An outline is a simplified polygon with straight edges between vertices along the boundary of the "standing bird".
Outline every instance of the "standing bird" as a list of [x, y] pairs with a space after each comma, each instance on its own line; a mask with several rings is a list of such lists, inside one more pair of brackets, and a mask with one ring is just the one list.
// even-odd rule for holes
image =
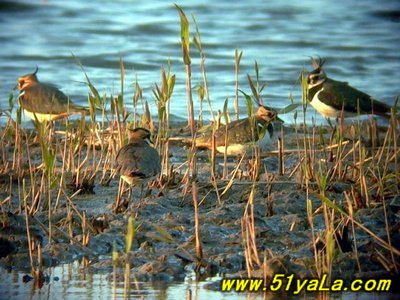
[[[215, 145], [217, 152], [224, 153], [226, 146], [227, 154], [232, 155], [242, 154], [252, 148], [252, 142], [258, 142], [261, 148], [265, 147], [270, 141], [273, 135], [273, 128], [272, 121], [277, 120], [277, 113], [272, 109], [266, 106], [259, 105], [259, 107], [253, 117], [254, 118], [245, 118], [228, 123], [226, 126], [222, 125], [215, 131]], [[207, 132], [207, 133], [195, 139], [195, 144], [197, 148], [203, 148], [212, 149], [212, 141], [213, 137], [212, 132]]]
[[17, 87], [21, 91], [18, 98], [20, 105], [28, 116], [33, 120], [36, 120], [41, 123], [45, 121], [50, 121], [60, 119], [76, 113], [88, 113], [89, 109], [73, 104], [71, 101], [68, 96], [67, 96], [53, 85], [46, 83], [40, 83], [36, 75], [38, 68], [36, 68], [35, 72], [30, 74], [25, 75], [18, 78], [18, 83]]
[[359, 114], [372, 114], [382, 116], [386, 118], [390, 118], [391, 107], [384, 103], [377, 101], [367, 94], [352, 87], [346, 82], [336, 81], [332, 79], [328, 78], [326, 74], [322, 68], [324, 61], [320, 59], [318, 62], [313, 58], [311, 58], [314, 70], [310, 72], [307, 79], [308, 99], [314, 108], [325, 117], [329, 118], [330, 117], [336, 118], [340, 116], [343, 110], [343, 117], [351, 117], [356, 116]]
[[[136, 128], [134, 129], [129, 129], [129, 142], [119, 150], [116, 159], [116, 163], [115, 172], [120, 174], [121, 178], [131, 186], [129, 187], [137, 186], [141, 186], [141, 191], [143, 191], [144, 184], [153, 179], [160, 174], [161, 168], [160, 156], [157, 150], [151, 146], [150, 133], [147, 129], [141, 128]], [[116, 207], [118, 208], [119, 204], [117, 199], [117, 203]]]

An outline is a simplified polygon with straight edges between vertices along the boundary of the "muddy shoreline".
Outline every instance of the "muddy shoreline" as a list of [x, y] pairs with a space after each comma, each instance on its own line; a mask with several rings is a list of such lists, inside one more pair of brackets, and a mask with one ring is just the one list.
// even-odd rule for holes
[[[229, 190], [219, 199], [215, 188], [210, 182], [210, 165], [207, 151], [200, 151], [197, 161], [198, 174], [196, 180], [198, 189], [200, 226], [199, 230], [203, 256], [201, 260], [196, 257], [194, 223], [194, 210], [191, 189], [183, 196], [182, 171], [176, 171], [173, 180], [163, 187], [155, 184], [145, 196], [140, 199], [140, 189], [134, 188], [131, 199], [122, 212], [114, 213], [113, 208], [118, 190], [118, 178], [111, 179], [107, 187], [98, 183], [101, 173], [96, 175], [92, 192], [75, 195], [69, 200], [62, 195], [58, 208], [52, 212], [51, 221], [53, 232], [49, 242], [49, 211], [39, 210], [28, 218], [31, 237], [35, 245], [41, 244], [42, 267], [46, 268], [84, 259], [89, 272], [111, 274], [114, 267], [123, 268], [128, 261], [136, 280], [171, 282], [182, 281], [188, 272], [195, 269], [201, 280], [219, 274], [228, 277], [271, 277], [275, 273], [292, 274], [300, 278], [317, 278], [315, 250], [322, 256], [326, 247], [326, 222], [324, 203], [321, 199], [321, 193], [315, 181], [310, 181], [307, 191], [299, 171], [295, 171], [299, 163], [299, 152], [287, 153], [284, 158], [285, 172], [279, 176], [279, 159], [274, 153], [262, 158], [259, 178], [255, 183], [247, 177], [237, 178]], [[381, 245], [378, 240], [359, 226], [353, 225], [349, 218], [339, 218], [339, 212], [331, 210], [330, 214], [334, 214], [334, 250], [330, 275], [332, 279], [340, 278], [348, 282], [355, 278], [391, 278], [398, 280], [399, 257]], [[2, 203], [0, 215], [0, 266], [6, 270], [15, 270], [30, 273], [31, 269], [24, 207], [18, 207], [18, 186], [22, 186], [22, 180], [3, 173], [0, 182], [1, 186], [0, 197]], [[391, 246], [400, 250], [400, 196], [386, 191], [387, 197], [382, 200], [377, 191], [371, 189], [367, 205], [354, 204], [353, 219], [372, 231], [375, 236], [387, 241], [389, 232]], [[254, 264], [251, 274], [246, 266], [243, 226], [242, 224], [251, 193], [252, 200], [257, 253], [263, 267]], [[347, 179], [329, 183], [324, 195], [348, 213], [345, 193], [361, 193], [358, 189], [359, 184]], [[129, 216], [134, 217], [136, 230], [131, 252], [125, 255], [125, 237]], [[170, 164], [176, 166], [182, 164], [187, 150], [179, 145], [171, 145]], [[285, 128], [285, 149], [294, 149], [298, 143], [293, 128]], [[235, 169], [237, 158], [229, 157], [229, 175]], [[219, 193], [225, 188], [229, 181], [219, 179], [217, 183]], [[40, 149], [33, 147], [30, 154], [40, 159]], [[218, 155], [217, 171], [221, 170], [224, 156]], [[88, 225], [83, 229], [81, 216], [84, 212]], [[307, 210], [310, 203], [312, 212], [312, 228]], [[67, 194], [70, 198], [75, 191], [66, 189]], [[118, 259], [112, 259], [113, 252], [118, 254]], [[211, 284], [209, 288], [218, 288], [218, 284]], [[399, 187], [393, 186], [391, 190], [398, 191]], [[9, 155], [14, 149], [8, 147]]]

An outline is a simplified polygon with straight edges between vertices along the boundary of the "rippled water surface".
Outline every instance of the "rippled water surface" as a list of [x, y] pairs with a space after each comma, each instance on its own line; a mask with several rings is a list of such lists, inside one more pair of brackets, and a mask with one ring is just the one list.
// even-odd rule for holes
[[[266, 298], [259, 294], [253, 293], [220, 292], [206, 288], [206, 285], [218, 279], [210, 279], [204, 282], [196, 283], [191, 276], [187, 276], [185, 282], [165, 284], [161, 282], [149, 283], [139, 282], [132, 282], [129, 293], [124, 288], [124, 284], [123, 279], [113, 282], [113, 274], [91, 274], [87, 269], [79, 267], [79, 263], [75, 262], [76, 263], [63, 265], [59, 267], [46, 269], [48, 280], [41, 289], [35, 288], [33, 281], [24, 282], [24, 274], [15, 272], [6, 274], [4, 270], [0, 268], [0, 299], [112, 299], [165, 299], [169, 300], [184, 299], [209, 300], [218, 299], [252, 300], [275, 299], [274, 295], [270, 295]], [[330, 298], [332, 300], [393, 300], [397, 299], [398, 295], [385, 293], [337, 293], [333, 293]], [[306, 295], [302, 295], [301, 299], [308, 300], [319, 299], [315, 293], [311, 293]], [[299, 296], [292, 296], [287, 299], [299, 299]], [[187, 298], [188, 294], [193, 298]]]
[[[0, 273], [0, 299], [129, 299], [185, 299], [187, 290], [191, 289], [194, 293], [196, 289], [195, 282], [189, 278], [185, 283], [173, 283], [167, 284], [160, 282], [151, 283], [137, 282], [131, 282], [131, 286], [130, 291], [124, 289], [124, 282], [123, 278], [114, 282], [113, 278], [113, 274], [94, 274], [79, 266], [79, 263], [75, 262], [76, 263], [63, 265], [59, 267], [47, 269], [46, 272], [48, 279], [41, 288], [35, 288], [33, 281], [24, 282], [24, 274], [13, 272], [9, 274]], [[206, 297], [214, 296], [223, 297], [223, 293], [208, 291], [202, 289], [202, 295]], [[196, 287], [200, 290], [203, 283]]]
[[[190, 15], [194, 14], [199, 25], [206, 59], [206, 67], [209, 83], [210, 95], [214, 109], [222, 109], [223, 102], [229, 97], [232, 109], [235, 91], [234, 54], [236, 48], [243, 52], [240, 71], [240, 89], [250, 93], [245, 74], [254, 75], [254, 61], [260, 65], [260, 81], [268, 83], [263, 93], [264, 102], [276, 107], [283, 107], [290, 103], [289, 96], [292, 92], [296, 101], [300, 101], [300, 88], [297, 78], [303, 68], [311, 69], [308, 56], [318, 55], [326, 59], [326, 71], [332, 78], [349, 82], [356, 87], [387, 103], [393, 103], [399, 94], [400, 72], [400, 1], [390, 0], [379, 3], [371, 0], [361, 1], [233, 1], [220, 1], [178, 1], [191, 21]], [[175, 90], [171, 102], [171, 112], [186, 118], [185, 74], [181, 56], [179, 16], [172, 2], [158, 0], [152, 1], [87, 1], [71, 0], [67, 1], [37, 0], [15, 1], [0, 1], [0, 109], [8, 109], [8, 96], [18, 76], [31, 72], [39, 65], [39, 79], [56, 84], [77, 103], [86, 104], [88, 90], [83, 73], [72, 57], [71, 52], [80, 58], [90, 78], [101, 93], [116, 95], [120, 92], [119, 61], [121, 57], [125, 63], [126, 77], [125, 99], [131, 109], [132, 84], [136, 76], [144, 91], [144, 98], [154, 104], [153, 85], [160, 82], [160, 68], [171, 62], [171, 70], [177, 77]], [[202, 81], [197, 50], [192, 43], [191, 52], [193, 59], [192, 83], [195, 88]], [[290, 113], [283, 118], [289, 123], [294, 117]], [[197, 93], [194, 95], [197, 113], [199, 109]], [[242, 97], [240, 104], [243, 109], [246, 103]]]

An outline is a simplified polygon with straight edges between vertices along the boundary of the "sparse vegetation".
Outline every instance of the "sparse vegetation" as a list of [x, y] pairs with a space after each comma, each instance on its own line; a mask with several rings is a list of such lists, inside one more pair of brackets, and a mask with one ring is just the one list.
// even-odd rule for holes
[[[5, 121], [0, 129], [0, 238], [7, 238], [7, 234], [23, 226], [26, 233], [19, 243], [19, 252], [28, 251], [32, 274], [39, 286], [43, 283], [45, 263], [43, 256], [55, 251], [59, 245], [68, 244], [65, 251], [78, 252], [75, 257], [93, 259], [100, 254], [110, 256], [109, 265], [113, 270], [114, 289], [120, 279], [119, 268], [123, 268], [125, 291], [131, 289], [132, 276], [137, 287], [136, 275], [147, 281], [163, 272], [181, 279], [186, 264], [193, 264], [201, 279], [223, 272], [237, 276], [262, 277], [269, 281], [276, 272], [321, 278], [327, 273], [327, 283], [339, 275], [347, 280], [355, 276], [368, 277], [371, 273], [396, 278], [400, 265], [398, 204], [394, 209], [389, 203], [400, 196], [399, 126], [395, 110], [387, 128], [379, 128], [375, 122], [345, 126], [341, 120], [332, 128], [306, 124], [307, 112], [305, 78], [301, 82], [303, 91], [302, 106], [303, 120], [299, 121], [295, 112], [293, 125], [275, 131], [281, 138], [272, 151], [262, 151], [254, 141], [251, 153], [238, 159], [216, 153], [215, 146], [206, 154], [171, 143], [168, 138], [179, 135], [194, 137], [203, 119], [200, 115], [196, 124], [193, 113], [188, 22], [183, 11], [177, 6], [181, 21], [183, 60], [185, 67], [189, 117], [188, 124], [175, 124], [170, 118], [169, 104], [172, 99], [175, 82], [174, 72], [161, 66], [161, 84], [155, 84], [152, 91], [142, 91], [137, 78], [134, 84], [133, 114], [126, 109], [124, 94], [126, 88], [124, 63], [120, 60], [121, 90], [117, 97], [100, 94], [76, 57], [86, 79], [90, 92], [88, 99], [91, 116], [73, 121], [67, 119], [53, 124], [37, 124], [34, 130], [22, 128], [19, 109], [14, 115], [14, 100], [10, 97], [10, 111], [0, 117]], [[113, 172], [113, 161], [119, 148], [126, 143], [126, 127], [148, 127], [156, 137], [156, 146], [162, 158], [162, 175], [150, 186], [157, 191], [143, 197], [142, 201], [120, 202], [123, 190]], [[245, 101], [249, 118], [253, 115], [253, 102], [262, 103], [262, 92], [266, 85], [260, 82], [259, 67], [255, 62], [255, 80], [248, 74], [248, 85], [237, 82], [242, 51], [234, 53], [236, 76], [235, 118], [240, 116], [238, 101]], [[201, 43], [199, 27], [195, 22], [197, 34], [194, 41], [200, 55], [202, 84], [200, 101], [206, 100], [213, 119], [212, 132], [230, 120], [227, 100], [219, 116], [213, 111], [209, 96], [203, 48]], [[145, 92], [152, 94], [157, 104], [157, 120], [153, 120], [144, 97]], [[297, 107], [294, 103], [279, 111], [286, 114]], [[349, 271], [346, 259], [358, 266]], [[105, 239], [106, 246], [99, 248], [98, 239]], [[180, 262], [182, 267], [175, 267], [169, 260]], [[138, 114], [138, 105], [144, 107], [143, 115]], [[23, 225], [17, 222], [20, 217], [25, 221]], [[87, 206], [87, 201], [98, 202]], [[113, 206], [119, 208], [112, 214]]]

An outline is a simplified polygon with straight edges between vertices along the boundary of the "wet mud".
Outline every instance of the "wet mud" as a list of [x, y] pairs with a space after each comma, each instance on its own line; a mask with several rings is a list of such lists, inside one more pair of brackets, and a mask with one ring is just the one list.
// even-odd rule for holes
[[[275, 152], [264, 155], [260, 162], [260, 173], [256, 182], [251, 180], [243, 163], [241, 177], [234, 180], [232, 185], [222, 197], [218, 197], [227, 186], [238, 161], [236, 157], [228, 157], [228, 179], [217, 179], [217, 190], [210, 180], [209, 151], [200, 151], [197, 160], [197, 173], [199, 233], [203, 257], [198, 257], [196, 250], [195, 221], [192, 191], [190, 186], [185, 190], [185, 184], [181, 182], [184, 171], [176, 169], [173, 178], [165, 185], [156, 182], [144, 193], [139, 188], [133, 188], [131, 198], [126, 191], [123, 196], [124, 205], [118, 213], [114, 209], [119, 184], [118, 177], [111, 179], [108, 185], [97, 184], [100, 174], [96, 177], [92, 192], [74, 195], [72, 199], [62, 196], [56, 210], [52, 211], [49, 224], [49, 210], [40, 209], [26, 219], [25, 206], [17, 206], [19, 196], [17, 186], [22, 184], [21, 180], [2, 174], [0, 197], [2, 203], [0, 215], [0, 264], [2, 268], [30, 273], [31, 268], [27, 232], [27, 223], [34, 249], [41, 248], [41, 263], [44, 268], [72, 262], [78, 260], [83, 261], [90, 272], [111, 274], [115, 267], [123, 269], [128, 262], [136, 280], [172, 282], [184, 280], [186, 272], [195, 270], [201, 280], [217, 274], [230, 277], [272, 277], [274, 273], [293, 274], [300, 278], [317, 277], [316, 252], [320, 258], [326, 254], [326, 206], [321, 199], [321, 193], [315, 180], [309, 180], [307, 188], [299, 164], [302, 155], [299, 151], [287, 152], [284, 157], [284, 174], [279, 175], [279, 159]], [[389, 242], [395, 249], [400, 249], [400, 196], [395, 194], [399, 187], [394, 186], [383, 200], [376, 189], [371, 190], [367, 205], [362, 196], [357, 197], [361, 203], [353, 203], [353, 219], [369, 229], [373, 235], [333, 209], [328, 212], [333, 215], [334, 245], [332, 256], [331, 277], [344, 279], [389, 277], [396, 278], [396, 270], [399, 266], [399, 257], [381, 244], [376, 237]], [[360, 193], [359, 183], [344, 179], [330, 182], [323, 194], [348, 214], [350, 210], [344, 193]], [[243, 229], [244, 217], [248, 216], [249, 202], [251, 200], [257, 257], [253, 257], [251, 274], [246, 261], [246, 235]], [[187, 159], [187, 149], [181, 145], [171, 145], [170, 165], [179, 166]], [[125, 253], [127, 227], [129, 216], [134, 218], [136, 230], [130, 254]], [[297, 142], [294, 130], [285, 128], [285, 149], [296, 149]], [[222, 172], [223, 156], [217, 155], [217, 173]], [[40, 151], [35, 148], [30, 155], [40, 157]], [[67, 194], [70, 198], [75, 191], [67, 189]], [[53, 232], [49, 241], [49, 226]], [[32, 260], [37, 261], [37, 250]], [[218, 288], [214, 283], [209, 288]], [[83, 218], [87, 224], [82, 226]], [[16, 186], [9, 191], [10, 185]]]

